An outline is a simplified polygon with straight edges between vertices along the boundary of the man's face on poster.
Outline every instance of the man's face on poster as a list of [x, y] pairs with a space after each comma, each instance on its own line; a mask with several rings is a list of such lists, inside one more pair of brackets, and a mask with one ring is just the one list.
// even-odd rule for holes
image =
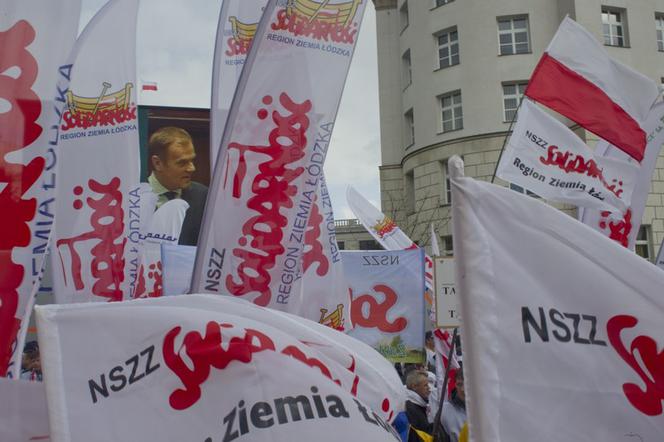
[[160, 183], [169, 190], [185, 189], [191, 184], [192, 176], [196, 169], [194, 165], [194, 161], [196, 156], [194, 148], [191, 143], [172, 143], [167, 147], [164, 158], [154, 155], [152, 159], [155, 174]]

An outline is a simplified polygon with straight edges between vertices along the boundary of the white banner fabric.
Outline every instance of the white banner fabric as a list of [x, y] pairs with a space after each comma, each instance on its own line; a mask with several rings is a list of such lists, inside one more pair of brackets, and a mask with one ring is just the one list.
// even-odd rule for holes
[[499, 178], [523, 187], [546, 199], [565, 203], [611, 211], [618, 215], [629, 206], [632, 193], [637, 179], [638, 167], [628, 162], [605, 157], [595, 157], [592, 150], [575, 134], [563, 124], [542, 110], [534, 103], [525, 97], [519, 109], [517, 122], [499, 163], [496, 174]]
[[0, 441], [7, 442], [49, 441], [49, 425], [45, 385], [41, 382], [0, 378], [0, 423]]
[[[348, 205], [361, 223], [380, 245], [386, 249], [391, 251], [412, 249], [418, 247], [396, 224], [390, 217], [386, 216], [359, 193], [352, 186], [348, 186], [346, 195]], [[425, 254], [425, 282], [427, 290], [433, 293], [434, 289], [433, 278], [434, 270], [433, 265], [433, 261], [429, 256]]]
[[260, 305], [292, 312], [300, 307], [290, 300], [296, 293], [293, 282], [300, 268], [306, 228], [331, 137], [338, 106], [366, 4], [360, 0], [323, 2], [312, 10], [299, 0], [288, 3], [270, 0], [258, 27], [238, 85], [221, 144], [227, 148], [226, 160], [213, 176], [200, 236], [191, 291], [238, 296]]
[[[660, 102], [654, 105], [644, 125], [647, 135], [647, 143], [644, 158], [640, 165], [635, 186], [629, 207], [623, 214], [622, 219], [614, 220], [609, 218], [609, 213], [604, 211], [579, 208], [578, 217], [580, 221], [629, 249], [634, 250], [637, 236], [641, 223], [651, 185], [651, 181], [664, 140], [664, 103]], [[601, 140], [596, 147], [596, 156], [627, 161], [637, 164], [631, 157], [619, 149], [610, 145], [605, 141]]]
[[662, 318], [664, 314], [664, 274], [649, 263], [557, 210], [540, 202], [504, 188], [466, 178], [453, 179], [453, 214], [458, 286], [464, 323], [463, 343], [466, 392], [471, 441], [532, 441], [549, 442], [571, 440], [582, 442], [617, 441], [635, 438], [646, 441], [664, 440], [663, 409], [664, 396]]
[[405, 399], [405, 391], [393, 366], [368, 346], [344, 334], [302, 318], [257, 306], [243, 300], [223, 296], [189, 295], [138, 300], [123, 303], [56, 305], [37, 308], [39, 337], [46, 381], [50, 423], [54, 442], [93, 440], [101, 442], [123, 440], [195, 440], [199, 441], [246, 440], [268, 442], [302, 440], [328, 441], [366, 439], [372, 441], [396, 440], [387, 422], [401, 410]]
[[134, 194], [139, 182], [139, 146], [136, 98], [136, 24], [138, 0], [110, 0], [92, 19], [78, 39], [72, 54], [71, 80], [67, 94], [67, 107], [59, 132], [58, 187], [55, 209], [57, 221], [54, 230], [52, 253], [54, 291], [57, 303], [104, 301], [119, 301], [130, 297], [131, 275], [137, 271], [130, 266], [137, 261], [139, 250], [139, 237], [131, 234], [132, 229], [140, 229], [139, 208], [133, 204]]
[[39, 0], [4, 1], [0, 15], [0, 118], [0, 206], [4, 212], [0, 224], [0, 331], [0, 378], [10, 370], [17, 375], [27, 325], [23, 324], [30, 314], [53, 221], [53, 203], [55, 184], [56, 146], [58, 142], [57, 123], [61, 115], [64, 97], [57, 94], [56, 84], [60, 75], [69, 72], [65, 62], [74, 42], [78, 25], [81, 0], [64, 0], [60, 2], [44, 2]]
[[210, 165], [213, 173], [218, 157], [225, 158], [225, 147], [221, 150], [221, 140], [238, 81], [267, 0], [224, 0], [221, 6], [218, 24], [213, 63], [211, 108], [210, 113]]
[[342, 251], [345, 276], [351, 292], [352, 301], [351, 316], [353, 327], [349, 334], [374, 348], [386, 358], [393, 362], [401, 362], [424, 363], [424, 300], [423, 249], [395, 251]]
[[163, 295], [168, 296], [184, 294], [188, 293], [192, 276], [196, 251], [196, 246], [190, 246], [166, 243], [161, 244], [161, 251], [163, 270]]

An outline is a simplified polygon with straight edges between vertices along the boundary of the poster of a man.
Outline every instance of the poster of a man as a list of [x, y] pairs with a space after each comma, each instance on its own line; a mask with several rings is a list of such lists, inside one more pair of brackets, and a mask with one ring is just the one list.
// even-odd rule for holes
[[155, 211], [167, 202], [174, 199], [181, 199], [188, 203], [189, 207], [186, 212], [178, 242], [182, 245], [196, 245], [204, 210], [208, 187], [191, 179], [196, 169], [195, 164], [196, 154], [192, 138], [186, 130], [176, 127], [162, 127], [154, 132], [149, 139], [148, 148], [149, 160], [152, 167], [152, 172], [148, 178], [148, 182], [152, 190], [158, 197]]

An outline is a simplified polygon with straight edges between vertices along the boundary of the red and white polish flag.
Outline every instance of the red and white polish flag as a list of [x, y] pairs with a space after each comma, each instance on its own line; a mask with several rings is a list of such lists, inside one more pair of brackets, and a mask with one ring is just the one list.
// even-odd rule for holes
[[647, 133], [643, 126], [651, 107], [659, 96], [659, 89], [655, 82], [627, 66], [612, 59], [595, 37], [569, 17], [565, 17], [534, 71], [524, 95], [556, 111], [616, 146], [638, 161], [643, 160]]
[[228, 152], [213, 176], [200, 236], [191, 291], [239, 296], [260, 305], [288, 311], [299, 308], [294, 300], [300, 297], [294, 282], [301, 265], [305, 234], [331, 137], [336, 115], [366, 4], [358, 0], [322, 2], [313, 10], [302, 6], [300, 1], [287, 3], [269, 0], [259, 24], [240, 79], [221, 144]]
[[69, 67], [65, 63], [76, 37], [80, 12], [80, 0], [65, 0], [58, 2], [45, 2], [37, 0], [4, 1], [0, 15], [0, 207], [3, 213], [0, 222], [0, 377], [4, 377], [11, 371], [14, 376], [18, 375], [28, 320], [42, 271], [42, 266], [54, 218], [53, 200], [55, 192], [58, 134], [57, 128], [65, 98], [56, 87], [60, 77], [68, 75]]
[[138, 0], [111, 0], [94, 16], [77, 41], [71, 56], [72, 68], [65, 112], [59, 130], [58, 186], [55, 208], [57, 221], [54, 230], [52, 253], [54, 293], [57, 303], [101, 301], [119, 301], [129, 298], [137, 268], [140, 240], [139, 145], [136, 94], [136, 28]]
[[541, 202], [501, 187], [467, 178], [454, 178], [452, 183], [457, 288], [460, 292], [463, 332], [464, 368], [470, 441], [522, 441], [557, 442], [563, 440], [594, 441], [642, 440], [664, 441], [664, 337], [662, 332], [664, 272], [559, 211]]
[[155, 91], [155, 93], [158, 89], [158, 87], [157, 82], [149, 81], [143, 81], [142, 84], [142, 91]]

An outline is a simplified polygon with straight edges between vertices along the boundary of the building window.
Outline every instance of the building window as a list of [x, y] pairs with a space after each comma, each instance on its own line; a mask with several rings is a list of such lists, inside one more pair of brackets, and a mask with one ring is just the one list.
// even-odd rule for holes
[[345, 241], [337, 241], [338, 249], [341, 250], [345, 250]]
[[406, 89], [412, 82], [411, 58], [410, 51], [409, 48], [402, 56], [402, 89]]
[[651, 250], [650, 237], [651, 239], [650, 226], [648, 225], [641, 225], [636, 237], [635, 246], [635, 250], [636, 254], [650, 261], [652, 255]]
[[458, 33], [456, 28], [455, 28], [441, 32], [435, 35], [438, 47], [438, 68], [443, 68], [459, 64], [460, 60], [459, 53]]
[[404, 144], [406, 148], [411, 147], [414, 143], [415, 132], [414, 125], [414, 116], [413, 109], [409, 109], [404, 115], [405, 131], [405, 135]]
[[507, 55], [525, 53], [530, 53], [528, 21], [528, 16], [517, 16], [519, 17], [502, 18], [498, 18], [498, 23], [499, 51], [500, 55]]
[[510, 83], [502, 83], [503, 93], [504, 117], [504, 122], [511, 122], [514, 118], [525, 90], [527, 86], [527, 82], [514, 82]]
[[[449, 168], [449, 163], [447, 159], [441, 163], [441, 171], [443, 178], [441, 181], [443, 186], [442, 190], [441, 199], [441, 205], [451, 204], [451, 184]], [[462, 161], [463, 160], [463, 156], [461, 156]]]
[[404, 2], [400, 9], [400, 17], [401, 31], [408, 27], [409, 23], [409, 12], [408, 5], [407, 1], [404, 1]]
[[664, 14], [660, 13], [655, 13], [656, 27], [656, 31], [657, 43], [658, 51], [664, 51]]
[[627, 47], [626, 22], [626, 14], [624, 9], [602, 7], [602, 21], [604, 44], [610, 46]]
[[405, 184], [404, 189], [405, 193], [404, 198], [404, 206], [408, 215], [415, 213], [415, 192], [414, 173], [415, 172], [411, 171], [405, 175]]
[[446, 132], [463, 129], [463, 120], [462, 107], [461, 94], [460, 90], [440, 96], [439, 99], [441, 108], [442, 122], [442, 131]]
[[518, 185], [511, 183], [510, 184], [510, 189], [519, 193], [526, 194], [531, 197], [538, 198], [540, 197], [536, 194]]
[[359, 243], [359, 250], [381, 250], [383, 249], [377, 241], [373, 240], [360, 240]]
[[442, 248], [441, 252], [442, 256], [453, 256], [453, 244], [452, 235], [446, 235], [441, 237], [442, 241]]
[[437, 7], [442, 6], [449, 3], [453, 2], [455, 0], [434, 0], [434, 7]]

